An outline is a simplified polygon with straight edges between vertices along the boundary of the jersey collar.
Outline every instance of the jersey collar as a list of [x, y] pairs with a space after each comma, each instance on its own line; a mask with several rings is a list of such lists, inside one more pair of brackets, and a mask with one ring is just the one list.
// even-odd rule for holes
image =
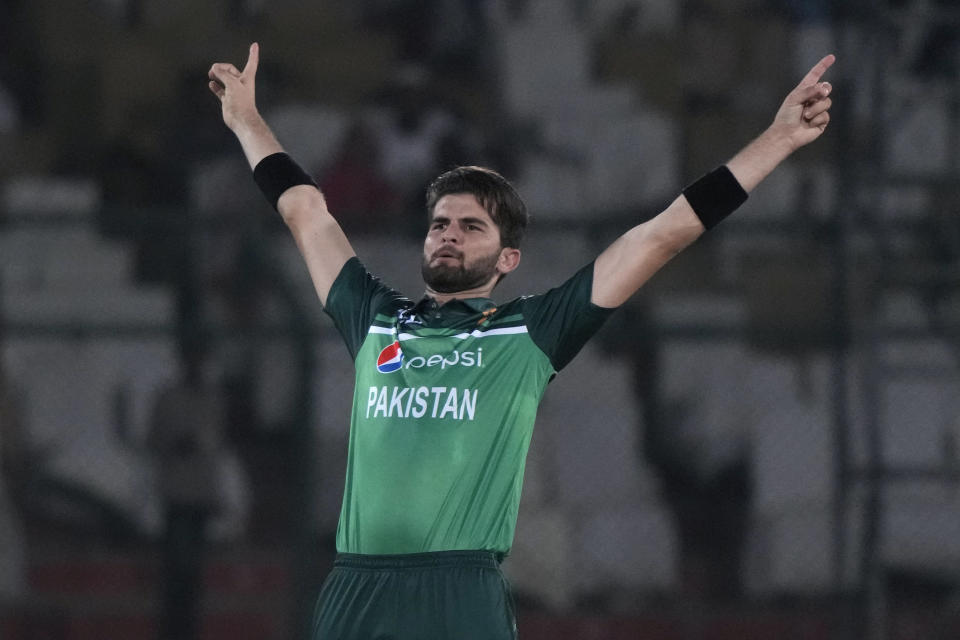
[[[477, 313], [481, 313], [497, 307], [496, 303], [492, 299], [486, 298], [478, 297], [476, 298], [454, 299], [441, 306], [444, 310], [454, 313], [466, 315], [471, 315]], [[428, 316], [437, 312], [441, 307], [437, 304], [436, 300], [429, 296], [425, 296], [413, 307], [413, 312], [418, 315]]]

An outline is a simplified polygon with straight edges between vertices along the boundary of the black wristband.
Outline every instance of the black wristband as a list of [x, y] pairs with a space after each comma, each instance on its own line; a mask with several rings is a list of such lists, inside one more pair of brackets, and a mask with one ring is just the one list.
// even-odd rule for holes
[[276, 209], [279, 198], [286, 190], [294, 186], [306, 184], [316, 186], [315, 182], [289, 155], [283, 152], [279, 152], [267, 156], [258, 162], [253, 171], [254, 180], [270, 204]]
[[723, 165], [708, 173], [685, 188], [682, 192], [705, 228], [709, 230], [718, 224], [746, 201], [748, 195], [727, 166]]

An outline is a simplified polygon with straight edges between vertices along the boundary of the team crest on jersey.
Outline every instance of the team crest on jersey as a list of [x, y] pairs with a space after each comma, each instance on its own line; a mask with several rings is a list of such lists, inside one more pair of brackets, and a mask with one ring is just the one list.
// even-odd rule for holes
[[383, 349], [380, 353], [377, 359], [377, 370], [382, 373], [391, 373], [400, 369], [403, 363], [403, 353], [399, 341], [395, 341]]
[[400, 309], [397, 314], [398, 324], [403, 325], [422, 325], [424, 322], [414, 315], [410, 309]]

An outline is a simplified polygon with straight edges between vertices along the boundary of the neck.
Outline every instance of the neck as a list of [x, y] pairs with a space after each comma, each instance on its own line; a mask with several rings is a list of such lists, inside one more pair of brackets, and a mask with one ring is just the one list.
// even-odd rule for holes
[[443, 305], [452, 300], [458, 299], [481, 298], [490, 298], [494, 287], [493, 284], [483, 286], [456, 292], [438, 292], [427, 286], [424, 294], [434, 299], [438, 305]]

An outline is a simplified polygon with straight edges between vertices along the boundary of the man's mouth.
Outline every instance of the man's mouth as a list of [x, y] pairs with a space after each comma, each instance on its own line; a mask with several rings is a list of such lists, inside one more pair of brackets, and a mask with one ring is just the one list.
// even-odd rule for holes
[[433, 260], [444, 258], [458, 259], [458, 260], [462, 259], [462, 253], [453, 249], [449, 248], [443, 248], [438, 250], [433, 254], [432, 259]]

